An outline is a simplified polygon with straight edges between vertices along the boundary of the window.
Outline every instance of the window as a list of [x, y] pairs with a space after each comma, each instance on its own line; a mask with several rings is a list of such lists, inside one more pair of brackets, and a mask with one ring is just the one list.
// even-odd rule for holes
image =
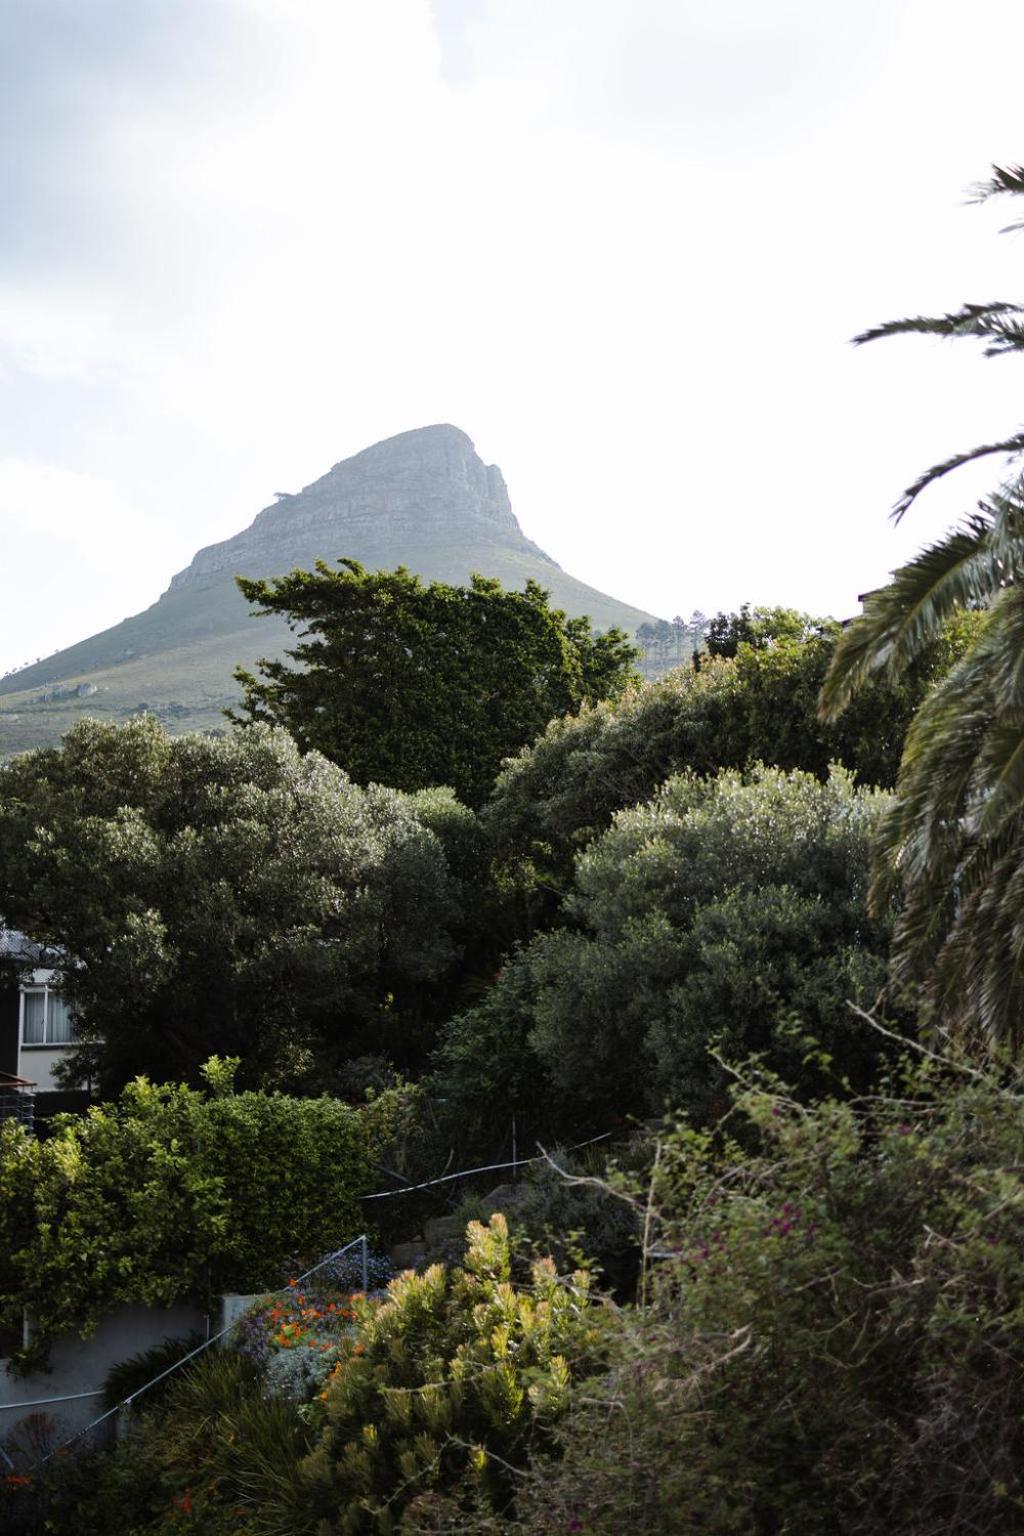
[[22, 996], [23, 1018], [22, 1042], [25, 1046], [40, 1045], [62, 1045], [70, 1043], [72, 1039], [71, 1019], [67, 1002], [56, 992], [47, 986], [24, 988]]

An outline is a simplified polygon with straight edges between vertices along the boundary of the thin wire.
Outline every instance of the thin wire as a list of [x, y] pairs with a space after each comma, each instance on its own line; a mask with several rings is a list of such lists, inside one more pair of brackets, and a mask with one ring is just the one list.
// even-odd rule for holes
[[8, 1402], [0, 1402], [0, 1411], [40, 1406], [47, 1406], [55, 1403], [71, 1401], [103, 1395], [103, 1389], [95, 1389], [95, 1390], [33, 1400], [12, 1400]]
[[[461, 1178], [481, 1173], [520, 1167], [545, 1160], [544, 1153], [528, 1158], [471, 1168], [396, 1189], [362, 1196], [364, 1200], [377, 1200], [423, 1189]], [[615, 1132], [607, 1132], [564, 1149], [567, 1154], [609, 1138]]]

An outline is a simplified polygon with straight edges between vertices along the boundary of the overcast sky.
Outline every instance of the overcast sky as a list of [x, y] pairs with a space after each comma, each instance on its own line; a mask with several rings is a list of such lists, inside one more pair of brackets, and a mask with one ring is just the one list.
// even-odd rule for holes
[[895, 532], [886, 515], [899, 489], [927, 462], [1021, 424], [1019, 364], [913, 338], [854, 350], [847, 338], [878, 319], [1022, 293], [1023, 236], [996, 235], [1011, 210], [965, 206], [966, 190], [991, 164], [1024, 159], [1024, 115], [1013, 69], [1024, 53], [1024, 7], [994, 0], [504, 0], [0, 0], [0, 671], [69, 644], [151, 604], [198, 547], [239, 531], [277, 490], [296, 490], [366, 444], [422, 424], [452, 421], [504, 472], [522, 528], [576, 576], [665, 617], [754, 601], [848, 615], [862, 592], [966, 506], [987, 476], [931, 497]]

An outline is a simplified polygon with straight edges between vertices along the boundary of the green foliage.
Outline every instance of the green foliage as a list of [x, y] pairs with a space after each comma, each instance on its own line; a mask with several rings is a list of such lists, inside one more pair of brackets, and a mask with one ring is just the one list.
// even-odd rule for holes
[[[591, 1385], [559, 1433], [563, 1460], [538, 1464], [519, 1501], [520, 1536], [567, 1530], [599, 1536], [629, 1531], [715, 1532], [717, 1536], [800, 1536], [833, 1530], [848, 1536], [1013, 1536], [1024, 1524], [1024, 1185], [1024, 1079], [927, 1064], [858, 1103], [829, 1100], [807, 1109], [756, 1067], [742, 1072], [730, 1123], [715, 1134], [678, 1130], [662, 1140], [652, 1183], [634, 1194], [648, 1212], [650, 1258], [646, 1307], [624, 1320], [620, 1355], [605, 1382]], [[727, 1132], [741, 1132], [745, 1153]]]
[[487, 1228], [471, 1222], [464, 1266], [449, 1271], [437, 1264], [422, 1274], [409, 1272], [392, 1281], [383, 1304], [367, 1304], [362, 1324], [346, 1344], [323, 1397], [324, 1425], [317, 1446], [299, 1471], [307, 1516], [291, 1529], [340, 1534], [416, 1529], [415, 1513], [432, 1504], [435, 1493], [453, 1495], [457, 1507], [506, 1511], [514, 1499], [515, 1470], [550, 1441], [553, 1426], [567, 1405], [572, 1379], [599, 1363], [606, 1331], [601, 1310], [592, 1305], [585, 1273], [560, 1281], [550, 1259], [534, 1263], [529, 1286], [519, 1289], [510, 1280], [512, 1257], [505, 1219], [495, 1214]]
[[263, 614], [282, 614], [301, 641], [288, 655], [297, 665], [261, 659], [258, 677], [240, 668], [235, 674], [245, 691], [237, 724], [264, 721], [285, 725], [304, 749], [316, 749], [344, 767], [358, 783], [379, 782], [405, 790], [448, 784], [470, 806], [484, 799], [503, 760], [540, 732], [551, 718], [619, 693], [630, 678], [634, 652], [618, 629], [595, 637], [586, 618], [571, 619], [549, 606], [547, 592], [530, 580], [523, 592], [502, 590], [499, 582], [474, 575], [469, 588], [422, 582], [403, 568], [368, 573], [355, 560], [342, 560], [336, 570], [319, 560], [314, 571], [299, 571], [267, 581], [237, 578], [243, 594]]
[[824, 628], [831, 627], [831, 621], [814, 620], [808, 615], [785, 607], [758, 607], [752, 610], [749, 604], [743, 604], [738, 613], [718, 612], [706, 628], [706, 645], [709, 656], [735, 657], [742, 645], [758, 650], [768, 649], [778, 641], [804, 641]]
[[932, 648], [898, 678], [870, 686], [842, 719], [830, 724], [818, 719], [818, 696], [840, 633], [839, 626], [823, 620], [811, 637], [801, 641], [789, 635], [769, 645], [741, 645], [734, 659], [704, 659], [698, 674], [686, 668], [617, 701], [581, 710], [578, 716], [552, 722], [540, 738], [505, 767], [482, 817], [502, 857], [521, 880], [545, 890], [564, 891], [571, 874], [573, 856], [607, 826], [616, 811], [648, 798], [669, 775], [687, 770], [703, 775], [760, 761], [825, 777], [832, 761], [848, 767], [861, 783], [890, 787], [895, 779], [906, 729], [925, 692], [964, 648], [972, 625], [969, 619], [945, 632]]
[[213, 1348], [173, 1379], [161, 1405], [138, 1411], [128, 1435], [107, 1451], [86, 1452], [49, 1464], [36, 1493], [46, 1517], [38, 1528], [57, 1536], [150, 1536], [177, 1531], [202, 1531], [204, 1536], [252, 1536], [261, 1529], [261, 1512], [270, 1500], [286, 1506], [295, 1469], [309, 1448], [309, 1432], [289, 1402], [265, 1395], [261, 1378], [252, 1363], [231, 1351]]
[[577, 859], [575, 882], [561, 912], [565, 927], [539, 936], [514, 956], [489, 996], [449, 1026], [435, 1064], [437, 1097], [445, 1098], [453, 1125], [468, 1133], [514, 1108], [532, 1113], [536, 1130], [589, 1134], [617, 1116], [679, 1108], [702, 1119], [715, 1116], [725, 1087], [722, 1072], [707, 1052], [713, 1045], [733, 1056], [763, 1049], [804, 1085], [821, 1081], [817, 1056], [804, 1064], [806, 1031], [821, 1040], [832, 1057], [830, 1070], [862, 1083], [876, 1063], [878, 1041], [855, 1020], [846, 1000], [872, 1001], [885, 982], [886, 925], [867, 916], [865, 899], [870, 843], [886, 801], [881, 792], [855, 789], [849, 775], [837, 768], [824, 783], [804, 774], [757, 768], [746, 777], [728, 771], [711, 780], [683, 774], [671, 780], [647, 803], [625, 813]]
[[281, 1270], [301, 1258], [317, 1258], [365, 1229], [367, 1217], [359, 1198], [375, 1184], [377, 1159], [392, 1136], [400, 1105], [392, 1093], [357, 1110], [330, 1098], [300, 1100], [266, 1093], [205, 1095], [184, 1086], [158, 1087], [141, 1078], [128, 1085], [117, 1104], [92, 1107], [84, 1117], [63, 1116], [54, 1135], [40, 1143], [9, 1123], [0, 1127], [0, 1188], [14, 1191], [14, 1199], [0, 1203], [0, 1253], [5, 1254], [6, 1282], [0, 1321], [12, 1322], [27, 1308], [34, 1326], [25, 1364], [39, 1361], [53, 1339], [69, 1331], [89, 1332], [105, 1313], [122, 1303], [168, 1305], [187, 1296], [202, 1300], [223, 1291], [249, 1292], [280, 1282]]
[[441, 1266], [394, 1280], [384, 1302], [362, 1301], [362, 1321], [339, 1348], [339, 1357], [314, 1406], [295, 1406], [286, 1390], [270, 1392], [253, 1362], [229, 1350], [212, 1349], [175, 1379], [159, 1406], [138, 1412], [128, 1436], [109, 1451], [52, 1464], [36, 1490], [54, 1536], [142, 1536], [188, 1527], [219, 1536], [317, 1536], [335, 1533], [428, 1529], [440, 1510], [449, 1510], [457, 1531], [472, 1512], [509, 1513], [519, 1470], [552, 1443], [553, 1430], [568, 1403], [572, 1383], [604, 1360], [608, 1341], [607, 1312], [592, 1303], [586, 1274], [559, 1279], [550, 1260], [537, 1261], [524, 1288], [511, 1284], [512, 1253], [503, 1217], [495, 1216], [487, 1228], [471, 1223], [465, 1264], [447, 1273]]
[[302, 757], [285, 732], [258, 727], [221, 742], [190, 735], [173, 739], [147, 717], [120, 728], [87, 720], [68, 733], [60, 749], [35, 752], [0, 765], [0, 907], [7, 922], [69, 955], [62, 983], [79, 1016], [79, 1042], [69, 1070], [109, 1094], [140, 1071], [159, 1079], [197, 1081], [199, 1065], [214, 1051], [244, 1058], [243, 1077], [254, 1086], [322, 1085], [324, 1067], [373, 1048], [413, 1063], [423, 1048], [425, 985], [443, 974], [455, 954], [450, 929], [458, 919], [457, 891], [440, 841], [402, 796], [380, 786], [362, 790], [317, 753]]
[[573, 1155], [556, 1147], [546, 1158], [528, 1168], [508, 1215], [516, 1237], [530, 1243], [534, 1250], [549, 1254], [562, 1270], [572, 1263], [593, 1270], [603, 1284], [620, 1297], [633, 1297], [639, 1263], [641, 1226], [634, 1204], [606, 1183], [607, 1142]]

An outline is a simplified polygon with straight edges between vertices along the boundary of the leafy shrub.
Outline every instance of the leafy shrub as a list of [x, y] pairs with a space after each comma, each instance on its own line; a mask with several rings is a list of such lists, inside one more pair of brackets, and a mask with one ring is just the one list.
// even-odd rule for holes
[[[529, 1287], [517, 1290], [510, 1282], [511, 1254], [505, 1218], [495, 1214], [487, 1228], [471, 1222], [464, 1266], [449, 1272], [437, 1264], [422, 1274], [407, 1272], [391, 1282], [386, 1301], [366, 1303], [359, 1328], [340, 1346], [339, 1360], [323, 1393], [324, 1425], [316, 1448], [304, 1463], [290, 1509], [297, 1530], [345, 1533], [394, 1531], [404, 1512], [424, 1495], [446, 1495], [461, 1510], [477, 1502], [494, 1511], [506, 1511], [514, 1495], [515, 1472], [534, 1450], [549, 1442], [553, 1425], [566, 1406], [572, 1379], [595, 1365], [605, 1343], [601, 1309], [592, 1306], [586, 1274], [560, 1281], [550, 1259], [534, 1263]], [[283, 1518], [270, 1507], [263, 1514], [268, 1527]]]
[[0, 1244], [10, 1276], [1, 1315], [11, 1321], [26, 1307], [35, 1322], [29, 1359], [41, 1359], [53, 1338], [70, 1330], [89, 1331], [103, 1314], [121, 1303], [167, 1305], [186, 1296], [206, 1301], [212, 1293], [259, 1290], [299, 1257], [318, 1257], [366, 1227], [366, 1213], [359, 1197], [374, 1185], [376, 1157], [391, 1134], [399, 1108], [399, 1094], [387, 1094], [357, 1109], [330, 1098], [295, 1100], [280, 1094], [230, 1092], [230, 1066], [214, 1062], [209, 1073], [216, 1090], [209, 1096], [183, 1086], [155, 1086], [140, 1078], [127, 1087], [117, 1104], [94, 1107], [83, 1117], [64, 1117], [54, 1135], [42, 1143], [7, 1125], [0, 1135], [0, 1184], [21, 1192], [8, 1206], [0, 1206]]
[[624, 1298], [633, 1293], [640, 1256], [640, 1224], [633, 1203], [622, 1198], [603, 1178], [603, 1157], [567, 1154], [555, 1148], [550, 1159], [530, 1166], [508, 1218], [516, 1237], [529, 1243], [534, 1249], [549, 1253], [561, 1270], [572, 1264], [595, 1269], [602, 1282]]
[[267, 1390], [271, 1396], [282, 1397], [295, 1404], [309, 1403], [321, 1389], [336, 1361], [335, 1351], [330, 1345], [303, 1343], [284, 1350], [271, 1351], [267, 1362], [265, 1376]]
[[[803, 1536], [832, 1530], [847, 1536], [1013, 1536], [1024, 1523], [1024, 1074], [923, 1063], [867, 1099], [803, 1106], [764, 1071], [744, 1074], [729, 1125], [713, 1133], [679, 1129], [662, 1141], [653, 1186], [646, 1308], [639, 1309], [620, 1337], [621, 1355], [602, 1385], [592, 1383], [559, 1434], [564, 1460], [537, 1466], [519, 1501], [522, 1533], [716, 1532], [716, 1536]], [[727, 1134], [739, 1123], [747, 1153]]]
[[252, 1363], [234, 1352], [213, 1347], [172, 1380], [173, 1384], [161, 1404], [139, 1411], [125, 1438], [109, 1449], [50, 1462], [34, 1493], [41, 1529], [55, 1536], [141, 1536], [178, 1530], [200, 1530], [207, 1536], [250, 1536], [263, 1506], [272, 1498], [286, 1507], [291, 1478], [309, 1443], [309, 1434], [292, 1405], [281, 1397], [266, 1397], [260, 1374]]

